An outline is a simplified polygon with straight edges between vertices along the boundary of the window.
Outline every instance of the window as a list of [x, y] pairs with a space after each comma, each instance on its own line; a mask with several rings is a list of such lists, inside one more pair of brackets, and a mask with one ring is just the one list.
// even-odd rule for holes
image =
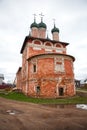
[[62, 63], [60, 62], [56, 62], [55, 69], [57, 71], [61, 71], [62, 69]]
[[64, 72], [64, 62], [62, 58], [55, 58], [55, 72]]
[[32, 73], [36, 73], [37, 71], [37, 59], [32, 59], [31, 62], [31, 71]]
[[36, 93], [40, 93], [40, 86], [37, 86], [36, 89]]
[[33, 64], [33, 72], [36, 72], [36, 64]]

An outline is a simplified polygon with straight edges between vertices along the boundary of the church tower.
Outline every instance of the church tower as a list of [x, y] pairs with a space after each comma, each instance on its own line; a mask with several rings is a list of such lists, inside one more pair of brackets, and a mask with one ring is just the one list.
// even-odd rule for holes
[[47, 26], [46, 25], [43, 21], [43, 16], [41, 12], [40, 16], [41, 14], [41, 21], [38, 25], [39, 29], [39, 38], [41, 38], [45, 39], [46, 37], [46, 30]]
[[30, 27], [31, 29], [31, 36], [34, 37], [38, 37], [39, 36], [38, 31], [38, 23], [37, 25], [36, 20], [35, 16], [36, 16], [34, 13], [34, 21], [31, 25]]
[[59, 41], [59, 29], [57, 28], [56, 27], [54, 22], [54, 28], [51, 30], [52, 34], [53, 40], [58, 41]]
[[47, 26], [46, 25], [43, 21], [43, 16], [41, 12], [40, 17], [41, 15], [41, 21], [38, 25], [36, 22], [36, 15], [34, 13], [34, 22], [30, 25], [31, 31], [31, 36], [34, 37], [41, 38], [45, 39], [46, 37], [46, 30]]

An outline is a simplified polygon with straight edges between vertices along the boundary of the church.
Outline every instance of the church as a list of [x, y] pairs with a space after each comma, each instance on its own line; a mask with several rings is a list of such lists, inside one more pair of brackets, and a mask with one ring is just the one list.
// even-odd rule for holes
[[43, 17], [41, 14], [41, 19], [40, 23], [38, 23], [36, 22], [36, 18], [34, 15], [34, 21], [30, 26], [30, 30], [31, 30], [28, 36], [25, 37], [20, 53], [22, 54], [22, 67], [19, 67], [19, 68], [16, 74], [17, 82], [17, 88], [21, 90], [22, 92], [30, 97], [52, 98], [66, 97], [75, 95], [75, 91], [74, 74], [74, 70], [73, 63], [75, 60], [76, 59], [72, 56], [67, 54], [67, 47], [69, 44], [70, 43], [60, 41], [59, 36], [59, 30], [56, 26], [54, 21], [54, 25], [51, 31], [52, 35], [52, 39], [51, 39], [47, 36], [46, 35], [47, 30], [47, 26], [43, 21]]

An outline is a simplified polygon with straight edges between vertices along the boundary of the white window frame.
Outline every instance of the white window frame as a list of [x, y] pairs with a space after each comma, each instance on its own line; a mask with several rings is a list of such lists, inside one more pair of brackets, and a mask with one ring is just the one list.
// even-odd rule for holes
[[55, 58], [55, 63], [54, 67], [56, 68], [54, 68], [55, 72], [64, 72], [64, 59], [62, 58]]

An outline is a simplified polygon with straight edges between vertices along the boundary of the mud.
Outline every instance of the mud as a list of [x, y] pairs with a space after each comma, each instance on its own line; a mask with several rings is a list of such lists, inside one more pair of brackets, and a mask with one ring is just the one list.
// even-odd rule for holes
[[49, 106], [36, 104], [23, 102], [15, 101], [7, 99], [1, 98], [0, 96], [0, 130], [87, 130], [87, 110], [79, 109], [78, 110], [75, 106], [67, 107], [51, 107]]

